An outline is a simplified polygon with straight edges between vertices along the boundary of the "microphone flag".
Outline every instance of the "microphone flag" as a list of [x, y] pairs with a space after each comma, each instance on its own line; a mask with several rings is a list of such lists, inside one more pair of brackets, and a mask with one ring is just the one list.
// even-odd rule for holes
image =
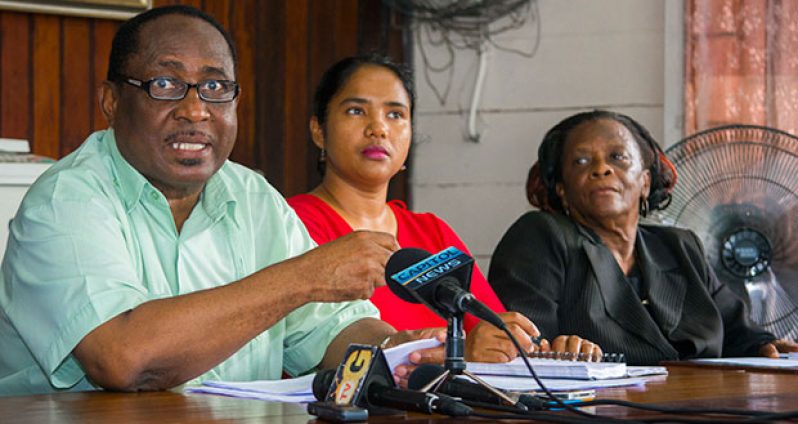
[[344, 360], [339, 364], [336, 374], [324, 400], [343, 406], [355, 406], [368, 409], [371, 414], [382, 415], [400, 414], [404, 412], [388, 408], [377, 407], [369, 403], [367, 391], [371, 385], [393, 388], [397, 387], [382, 350], [376, 346], [357, 344], [350, 344], [344, 356]]
[[[471, 276], [474, 259], [457, 248], [451, 246], [433, 255], [421, 249], [408, 248], [399, 250], [390, 258], [386, 269], [390, 274], [388, 284], [392, 291], [404, 300], [414, 303], [421, 303], [425, 305], [441, 317], [447, 318], [451, 313], [443, 309], [438, 305], [428, 300], [436, 297], [430, 293], [436, 289], [438, 284], [445, 280], [453, 281], [465, 291], [470, 291]], [[395, 269], [401, 266], [400, 270]]]

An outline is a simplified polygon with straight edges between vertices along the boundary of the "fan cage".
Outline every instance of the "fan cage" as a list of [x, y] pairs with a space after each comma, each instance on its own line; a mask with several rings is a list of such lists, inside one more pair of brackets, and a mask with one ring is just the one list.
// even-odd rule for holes
[[[701, 131], [686, 138], [667, 149], [666, 153], [677, 169], [678, 179], [669, 208], [653, 212], [646, 222], [679, 226], [693, 230], [704, 243], [707, 258], [721, 281], [746, 298], [753, 312], [752, 318], [779, 336], [795, 337], [798, 332], [798, 313], [795, 305], [798, 298], [798, 137], [777, 129], [752, 125], [729, 125]], [[729, 241], [752, 232], [762, 234], [770, 245], [761, 248], [762, 257], [756, 261], [755, 269], [740, 268], [730, 265]], [[752, 295], [757, 304], [752, 303]]]

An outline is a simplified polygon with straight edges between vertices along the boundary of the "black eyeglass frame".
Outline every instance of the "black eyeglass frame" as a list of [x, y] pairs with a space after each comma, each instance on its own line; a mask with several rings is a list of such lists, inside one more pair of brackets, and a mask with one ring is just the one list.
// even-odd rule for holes
[[[200, 99], [209, 103], [229, 103], [236, 99], [240, 93], [240, 86], [236, 81], [228, 80], [209, 79], [200, 81], [194, 84], [172, 77], [159, 76], [145, 81], [126, 76], [119, 76], [118, 80], [145, 91], [150, 98], [161, 101], [178, 101], [183, 100], [192, 88], [196, 89]], [[175, 98], [159, 97], [154, 96], [149, 88], [154, 81], [165, 79], [175, 82], [183, 83], [186, 87], [181, 97]], [[232, 84], [234, 88], [233, 96], [229, 99], [214, 99], [205, 97], [199, 89], [201, 85], [211, 81], [221, 83]]]

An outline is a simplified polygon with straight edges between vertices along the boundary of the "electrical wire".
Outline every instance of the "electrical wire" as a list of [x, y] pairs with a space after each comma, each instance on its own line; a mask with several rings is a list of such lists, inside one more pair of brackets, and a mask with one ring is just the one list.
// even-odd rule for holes
[[564, 402], [550, 391], [540, 379], [531, 365], [523, 348], [514, 336], [506, 326], [504, 326], [503, 330], [518, 351], [530, 374], [549, 399], [559, 407], [581, 416], [593, 418], [598, 417], [597, 415], [582, 411]]
[[468, 132], [467, 134], [469, 141], [476, 142], [480, 142], [481, 134], [477, 131], [476, 124], [478, 107], [480, 103], [482, 88], [486, 74], [487, 59], [488, 53], [487, 49], [488, 45], [484, 44], [478, 52], [479, 63], [477, 76], [473, 90], [469, 111], [468, 122], [467, 126]]
[[[712, 422], [716, 424], [729, 423], [768, 423], [772, 421], [798, 418], [798, 411], [790, 411], [779, 413], [721, 408], [678, 408], [649, 405], [617, 400], [601, 400], [573, 403], [572, 406], [579, 407], [614, 405], [674, 415], [712, 415], [713, 417], [692, 418], [674, 417], [642, 417], [633, 419], [613, 418], [605, 416], [585, 417], [571, 417], [560, 414], [553, 415], [553, 411], [535, 411], [523, 410], [513, 406], [506, 406], [474, 401], [462, 400], [466, 404], [473, 407], [503, 412], [506, 414], [499, 414], [473, 413], [472, 416], [497, 419], [508, 418], [520, 419], [524, 418], [552, 422], [581, 423], [592, 423], [599, 418], [601, 422], [632, 423], [654, 423], [667, 422], [690, 423], [706, 423], [708, 418], [712, 418]], [[749, 418], [747, 419], [720, 419], [721, 415], [734, 415]]]
[[[520, 344], [505, 325], [502, 329], [515, 346], [532, 377], [553, 405], [548, 408], [560, 408], [579, 415], [579, 417], [570, 417], [579, 421], [550, 421], [554, 422], [594, 422], [598, 419], [602, 422], [639, 422], [654, 423], [665, 422], [690, 423], [707, 422], [706, 419], [698, 419], [663, 417], [641, 418], [635, 420], [619, 419], [585, 412], [577, 409], [581, 407], [607, 405], [613, 405], [667, 414], [682, 415], [727, 415], [747, 417], [747, 419], [723, 420], [713, 417], [713, 423], [761, 423], [779, 420], [798, 418], [798, 411], [788, 411], [776, 413], [742, 409], [722, 408], [693, 408], [671, 407], [611, 399], [597, 399], [589, 401], [566, 403], [554, 395], [543, 383], [534, 370]], [[539, 416], [541, 412], [524, 411], [517, 408], [512, 408], [505, 411], [524, 416], [528, 416], [532, 419], [547, 420], [546, 416]], [[487, 414], [483, 416], [474, 414], [486, 418], [507, 418], [503, 415], [499, 416], [491, 416]], [[529, 414], [535, 414], [534, 418]]]
[[578, 402], [573, 405], [588, 406], [613, 405], [620, 406], [663, 413], [684, 414], [704, 414], [727, 415], [750, 416], [758, 417], [771, 415], [773, 413], [769, 412], [750, 410], [726, 408], [688, 408], [682, 407], [678, 408], [649, 404], [645, 404], [613, 399], [597, 399], [595, 400]]
[[[513, 53], [529, 58], [533, 57], [537, 52], [540, 40], [540, 22], [537, 0], [382, 0], [385, 5], [410, 18], [410, 25], [415, 35], [423, 66], [425, 79], [441, 104], [445, 104], [450, 90], [455, 58], [455, 50], [472, 50], [478, 53], [488, 45], [498, 50]], [[535, 24], [535, 35], [532, 48], [528, 51], [504, 46], [495, 39], [498, 34], [520, 28], [530, 21]], [[434, 65], [425, 46], [444, 48], [446, 57], [440, 65]], [[431, 73], [447, 73], [443, 90], [433, 83]]]
[[521, 409], [515, 406], [507, 406], [473, 401], [463, 400], [464, 403], [473, 407], [503, 412], [506, 414], [494, 414], [482, 413], [475, 411], [470, 415], [482, 418], [503, 419], [529, 419], [538, 421], [542, 421], [562, 423], [573, 423], [577, 424], [592, 423], [596, 422], [595, 418], [600, 418], [602, 423], [620, 423], [627, 424], [641, 422], [627, 419], [616, 419], [604, 416], [600, 417], [593, 417], [573, 416], [563, 415], [559, 412], [540, 410], [538, 411]]

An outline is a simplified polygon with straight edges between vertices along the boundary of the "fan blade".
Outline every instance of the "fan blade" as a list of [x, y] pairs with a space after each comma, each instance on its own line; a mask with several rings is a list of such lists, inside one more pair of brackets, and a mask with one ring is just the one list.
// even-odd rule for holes
[[[779, 336], [794, 338], [798, 329], [798, 313], [795, 309], [798, 302], [798, 138], [785, 132], [770, 128], [748, 125], [731, 125], [703, 131], [686, 138], [668, 149], [666, 153], [677, 168], [678, 182], [672, 194], [672, 200], [667, 210], [653, 212], [647, 221], [689, 228], [697, 234], [704, 244], [708, 260], [720, 280], [744, 298], [752, 309], [752, 317]], [[730, 262], [736, 251], [729, 252], [729, 240], [747, 232], [759, 233], [768, 243], [770, 259], [750, 269], [745, 268], [746, 262]], [[752, 276], [751, 269], [762, 270], [766, 264], [768, 269], [758, 277]], [[739, 251], [745, 253], [748, 246], [743, 245]]]
[[750, 282], [746, 282], [745, 286], [749, 294], [751, 305], [751, 316], [753, 320], [775, 335], [780, 338], [795, 339], [798, 335], [798, 305], [795, 304], [779, 282], [773, 272], [766, 272], [758, 279]]

